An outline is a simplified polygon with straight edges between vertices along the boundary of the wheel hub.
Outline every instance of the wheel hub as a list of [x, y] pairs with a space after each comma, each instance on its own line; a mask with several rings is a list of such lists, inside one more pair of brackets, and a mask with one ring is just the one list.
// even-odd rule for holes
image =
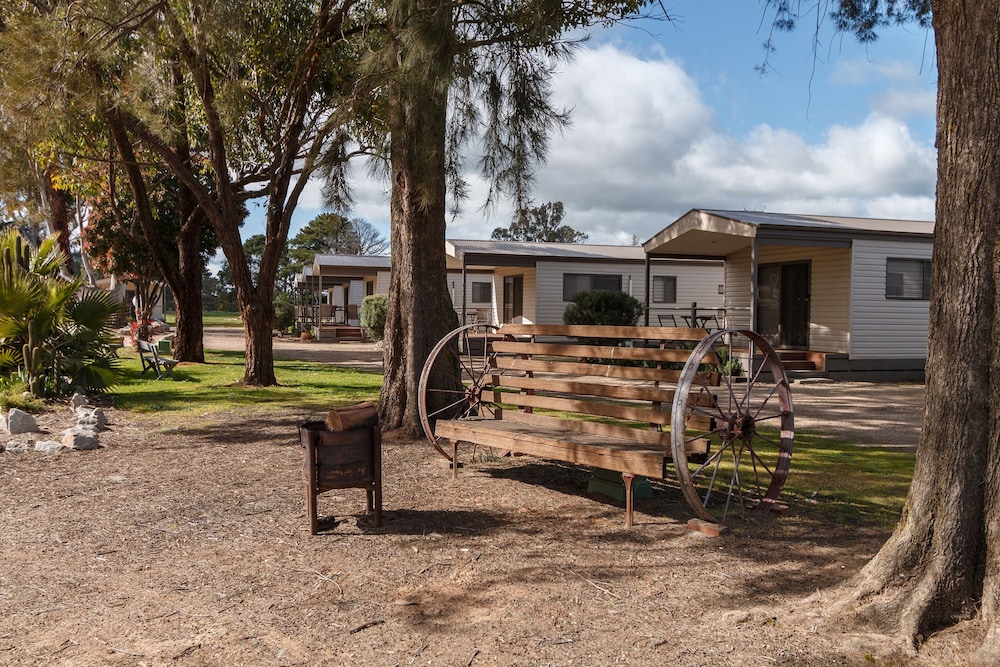
[[727, 439], [732, 440], [739, 439], [748, 442], [756, 435], [755, 421], [750, 415], [742, 414], [734, 414], [729, 417], [726, 431]]

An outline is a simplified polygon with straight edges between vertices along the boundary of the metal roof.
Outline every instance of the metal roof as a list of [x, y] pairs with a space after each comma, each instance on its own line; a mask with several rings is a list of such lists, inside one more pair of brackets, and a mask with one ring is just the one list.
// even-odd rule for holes
[[388, 269], [390, 266], [390, 256], [372, 256], [350, 255], [328, 254], [319, 254], [314, 257], [313, 266], [322, 270], [323, 267], [339, 267]]
[[909, 240], [921, 242], [932, 242], [934, 225], [933, 221], [924, 221], [741, 211], [709, 209], [693, 209], [676, 220], [643, 244], [644, 251], [652, 255], [668, 256], [721, 258], [750, 246], [755, 238], [763, 244], [832, 247], [849, 247], [854, 239], [863, 238], [887, 240]]
[[534, 266], [538, 260], [634, 262], [644, 262], [644, 252], [641, 246], [622, 246], [586, 244], [481, 240], [446, 240], [446, 247], [449, 268], [461, 268], [464, 259], [467, 266]]

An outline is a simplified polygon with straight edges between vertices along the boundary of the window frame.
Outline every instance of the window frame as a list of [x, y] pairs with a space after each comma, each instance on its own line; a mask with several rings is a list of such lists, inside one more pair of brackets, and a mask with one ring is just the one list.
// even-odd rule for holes
[[[471, 284], [471, 302], [478, 304], [493, 304], [492, 282], [486, 281], [473, 281]], [[477, 288], [480, 291], [485, 290], [486, 300], [481, 300], [477, 299]], [[478, 296], [482, 296], [484, 294], [479, 294]]]
[[[651, 287], [651, 303], [677, 303], [677, 275], [654, 275]], [[656, 286], [658, 281], [663, 283], [662, 294], [662, 298], [657, 299], [657, 288]], [[672, 282], [672, 299], [668, 299], [667, 283]]]
[[[885, 275], [885, 296], [886, 300], [903, 301], [928, 301], [930, 297], [930, 286], [931, 260], [923, 258], [887, 257]], [[916, 294], [914, 288], [917, 278], [915, 274], [919, 270], [920, 293]], [[906, 280], [906, 275], [910, 275], [910, 281]], [[907, 288], [909, 284], [910, 289], [908, 294]], [[907, 267], [910, 271], [906, 272]]]
[[[571, 302], [573, 298], [578, 293], [595, 289], [603, 289], [609, 291], [622, 291], [623, 278], [621, 274], [570, 273], [563, 273], [563, 283], [562, 296], [564, 302]], [[569, 281], [577, 282], [584, 281], [588, 285], [585, 287], [581, 287], [570, 293], [570, 288]], [[613, 289], [596, 285], [602, 282], [614, 282], [617, 286]]]

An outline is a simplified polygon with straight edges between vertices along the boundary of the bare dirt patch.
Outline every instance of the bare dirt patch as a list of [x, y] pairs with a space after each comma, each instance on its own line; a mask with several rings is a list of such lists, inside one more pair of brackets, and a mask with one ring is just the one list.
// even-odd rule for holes
[[[636, 528], [625, 531], [621, 504], [586, 493], [587, 471], [522, 457], [469, 463], [453, 483], [442, 459], [425, 443], [391, 432], [384, 439], [385, 526], [376, 529], [364, 512], [364, 491], [348, 490], [321, 495], [320, 512], [335, 517], [325, 534], [309, 536], [297, 424], [316, 415], [265, 412], [186, 417], [183, 423], [109, 409], [111, 430], [103, 434], [101, 450], [58, 455], [0, 454], [0, 619], [0, 663], [76, 665], [656, 665], [843, 665], [902, 664], [882, 638], [846, 634], [801, 610], [821, 610], [822, 601], [803, 604], [803, 599], [847, 579], [878, 549], [887, 529], [823, 524], [802, 507], [783, 517], [742, 525], [723, 538], [711, 539], [684, 528], [690, 513], [670, 485], [657, 485], [654, 499], [637, 501]], [[928, 650], [915, 664], [960, 663], [963, 643], [951, 636]]]

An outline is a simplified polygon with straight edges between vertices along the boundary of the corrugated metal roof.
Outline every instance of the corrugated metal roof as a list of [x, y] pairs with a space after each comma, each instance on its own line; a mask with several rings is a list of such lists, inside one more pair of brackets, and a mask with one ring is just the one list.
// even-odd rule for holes
[[464, 254], [504, 256], [521, 256], [539, 259], [576, 259], [583, 260], [644, 261], [644, 253], [641, 246], [622, 246], [587, 244], [530, 242], [485, 240], [449, 240], [445, 242], [449, 254], [459, 258]]
[[758, 226], [782, 226], [831, 230], [933, 235], [934, 221], [924, 221], [816, 215], [704, 209], [698, 209], [710, 214]]
[[372, 268], [390, 268], [390, 256], [369, 256], [351, 255], [321, 254], [314, 257], [314, 266]]

